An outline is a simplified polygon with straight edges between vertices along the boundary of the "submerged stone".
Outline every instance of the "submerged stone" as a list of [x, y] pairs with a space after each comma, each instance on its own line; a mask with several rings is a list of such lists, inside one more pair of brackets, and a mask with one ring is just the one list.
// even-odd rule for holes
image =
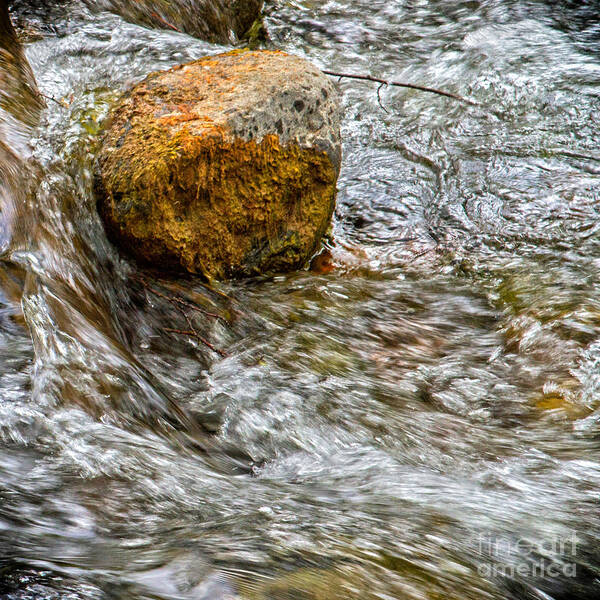
[[150, 27], [183, 32], [208, 41], [218, 43], [235, 43], [247, 35], [255, 22], [261, 18], [263, 0], [137, 0], [84, 0], [90, 9], [111, 11], [134, 23]]
[[315, 66], [303, 59], [275, 51], [236, 51], [209, 57], [162, 72], [153, 73], [122, 98], [110, 115], [98, 159], [95, 185], [99, 210], [110, 238], [141, 262], [163, 269], [183, 270], [219, 279], [301, 268], [318, 248], [332, 216], [341, 157], [339, 97], [331, 83]]

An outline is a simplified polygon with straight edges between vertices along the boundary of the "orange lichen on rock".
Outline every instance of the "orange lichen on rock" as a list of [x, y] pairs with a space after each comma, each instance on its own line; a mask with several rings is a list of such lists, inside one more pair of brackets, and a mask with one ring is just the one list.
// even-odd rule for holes
[[[208, 58], [149, 77], [118, 103], [107, 126], [98, 162], [96, 188], [99, 210], [110, 238], [143, 263], [167, 269], [182, 270], [218, 279], [300, 268], [313, 255], [329, 224], [334, 207], [339, 160], [339, 126], [336, 92], [309, 62], [278, 52], [235, 52]], [[307, 90], [307, 77], [311, 85], [317, 79], [321, 85]], [[299, 108], [306, 108], [304, 119]]]

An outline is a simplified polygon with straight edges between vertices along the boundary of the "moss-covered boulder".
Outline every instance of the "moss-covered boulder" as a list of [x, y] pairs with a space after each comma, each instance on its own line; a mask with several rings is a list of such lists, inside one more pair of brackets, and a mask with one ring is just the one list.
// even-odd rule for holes
[[98, 0], [84, 0], [90, 9], [111, 11], [134, 23], [150, 27], [184, 32], [204, 40], [219, 43], [236, 43], [248, 33], [254, 22], [260, 19], [263, 0]]
[[165, 269], [191, 272], [218, 279], [297, 269], [303, 265], [317, 249], [331, 219], [341, 158], [339, 96], [329, 80], [308, 61], [277, 51], [236, 51], [206, 58], [151, 75], [123, 97], [112, 112], [107, 124], [98, 159], [95, 183], [98, 206], [109, 237], [142, 263]]

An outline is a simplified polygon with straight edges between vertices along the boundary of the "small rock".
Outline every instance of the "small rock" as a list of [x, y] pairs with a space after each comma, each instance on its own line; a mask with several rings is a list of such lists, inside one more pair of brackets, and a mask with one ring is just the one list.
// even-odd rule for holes
[[126, 94], [111, 112], [98, 158], [95, 184], [99, 210], [110, 238], [141, 262], [158, 268], [182, 270], [218, 279], [297, 269], [303, 266], [316, 251], [328, 227], [334, 207], [337, 177], [341, 160], [339, 95], [327, 77], [308, 61], [277, 51], [232, 51], [152, 74]]

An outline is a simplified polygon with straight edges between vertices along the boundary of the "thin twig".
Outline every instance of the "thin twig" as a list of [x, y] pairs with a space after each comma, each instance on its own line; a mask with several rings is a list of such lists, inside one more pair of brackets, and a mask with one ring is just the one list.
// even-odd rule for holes
[[162, 327], [162, 330], [166, 332], [175, 333], [181, 335], [185, 335], [197, 339], [206, 346], [213, 351], [218, 354], [222, 357], [228, 357], [227, 353], [217, 348], [207, 340], [198, 334], [194, 329], [190, 330], [182, 330], [171, 328]]
[[[197, 280], [194, 283], [204, 288], [207, 292], [211, 294], [227, 300], [232, 301], [232, 298], [228, 295], [215, 287], [209, 282], [208, 284]], [[166, 282], [162, 282], [161, 285], [168, 289], [173, 289], [173, 286]], [[206, 279], [210, 279], [204, 274], [204, 270], [203, 273]]]
[[199, 312], [205, 315], [221, 321], [228, 326], [230, 325], [225, 318], [218, 314], [206, 310], [196, 305], [174, 296], [169, 296], [153, 288], [144, 278], [140, 277], [140, 279], [146, 289], [157, 296], [162, 298], [171, 303], [179, 304], [188, 308]]
[[453, 99], [467, 104], [473, 106], [481, 107], [481, 104], [473, 100], [448, 92], [434, 88], [407, 83], [392, 81], [374, 77], [369, 75], [365, 75], [342, 73], [325, 70], [323, 70], [322, 73], [335, 77], [352, 79], [375, 82], [383, 85], [407, 88], [439, 95]]
[[156, 12], [152, 12], [151, 15], [157, 19], [160, 22], [165, 25], [169, 28], [173, 30], [181, 33], [181, 30], [176, 27], [167, 21]]
[[409, 260], [407, 264], [411, 264], [415, 262], [416, 260], [429, 253], [437, 249], [434, 246], [433, 248], [429, 248], [415, 255]]
[[194, 326], [190, 317], [183, 308], [177, 306], [176, 308], [179, 310], [186, 320], [191, 331], [194, 333], [196, 338], [200, 340], [200, 341], [222, 357], [226, 357], [227, 353], [223, 351], [218, 349], [208, 342], [205, 338], [201, 337]]
[[175, 296], [170, 296], [155, 289], [150, 285], [145, 276], [140, 274], [132, 276], [136, 279], [143, 285], [144, 289], [172, 304], [177, 311], [181, 313], [186, 320], [190, 329], [184, 330], [163, 327], [162, 331], [186, 335], [195, 338], [214, 352], [218, 354], [222, 357], [228, 356], [226, 352], [217, 348], [211, 343], [199, 334], [188, 315], [185, 311], [183, 307], [199, 311], [201, 313], [223, 321], [226, 325], [230, 324], [222, 317], [215, 313], [211, 313], [195, 305]]
[[230, 324], [225, 318], [218, 314], [206, 310], [182, 299], [181, 298], [173, 297], [171, 301], [175, 303], [179, 304], [193, 310], [197, 311], [205, 315], [216, 319], [222, 322], [228, 326], [230, 326]]
[[382, 83], [378, 86], [377, 91], [377, 97], [379, 106], [387, 113], [389, 114], [389, 112], [383, 105], [381, 101], [380, 92], [381, 88], [385, 85], [388, 85], [384, 83]]
[[63, 103], [59, 101], [54, 98], [43, 93], [38, 90], [38, 95], [45, 99], [50, 100], [63, 108], [67, 108]]
[[191, 331], [194, 332], [196, 338], [212, 350], [217, 353], [221, 356], [224, 357], [228, 356], [226, 352], [217, 348], [214, 346], [199, 334], [194, 326], [190, 317], [181, 307], [175, 307], [179, 310], [186, 320]]

